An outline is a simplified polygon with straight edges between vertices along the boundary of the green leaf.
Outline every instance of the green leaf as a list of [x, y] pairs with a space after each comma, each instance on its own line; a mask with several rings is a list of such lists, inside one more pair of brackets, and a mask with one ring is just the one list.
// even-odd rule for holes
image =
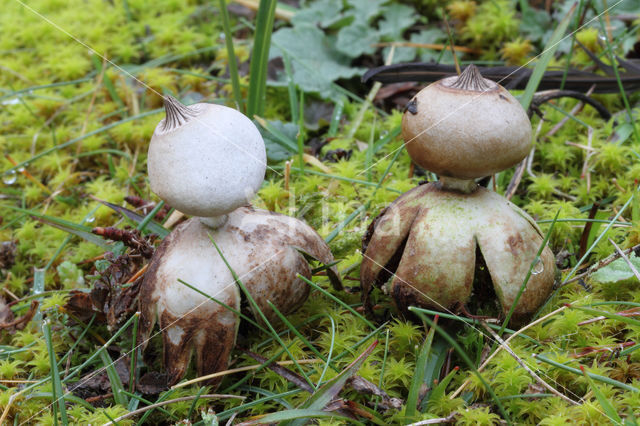
[[336, 18], [342, 18], [343, 16], [339, 12], [343, 9], [342, 0], [318, 0], [311, 3], [310, 6], [299, 10], [293, 17], [291, 21], [294, 26], [305, 25], [319, 25], [324, 28], [335, 22]]
[[364, 54], [373, 54], [376, 50], [374, 44], [379, 41], [379, 34], [368, 26], [362, 23], [359, 23], [342, 28], [338, 33], [336, 47], [338, 51], [352, 58], [356, 58]]
[[356, 22], [367, 24], [371, 22], [373, 18], [383, 13], [384, 8], [381, 6], [390, 0], [348, 0], [347, 2], [350, 8], [345, 14], [349, 16], [353, 16]]
[[384, 18], [379, 24], [379, 31], [385, 40], [394, 41], [401, 40], [405, 30], [412, 26], [417, 20], [417, 16], [416, 12], [412, 7], [402, 4], [394, 3], [385, 8], [383, 14]]
[[[452, 57], [449, 50], [442, 52], [438, 50], [415, 47], [396, 47], [393, 58], [393, 63], [413, 62], [417, 54], [422, 62], [435, 62], [443, 56], [447, 58]], [[410, 35], [410, 42], [414, 43], [429, 44], [437, 44], [447, 40], [447, 35], [440, 28], [430, 28]], [[388, 47], [383, 50], [382, 56], [386, 58], [388, 54]]]
[[288, 54], [292, 64], [294, 81], [300, 89], [306, 92], [317, 92], [322, 97], [331, 97], [335, 95], [332, 83], [341, 78], [349, 78], [362, 73], [363, 69], [350, 66], [350, 58], [340, 53], [335, 49], [321, 30], [314, 26], [304, 24], [291, 28], [283, 28], [273, 34], [273, 42], [275, 49], [272, 56], [279, 57], [284, 51]]
[[[597, 282], [605, 284], [620, 283], [620, 284], [625, 283], [638, 282], [631, 269], [624, 259], [620, 258], [608, 265], [600, 269], [591, 275], [591, 278]], [[629, 259], [636, 269], [640, 271], [640, 258], [636, 257], [633, 252], [629, 258]]]
[[530, 7], [523, 11], [520, 23], [520, 29], [523, 34], [527, 36], [528, 39], [533, 42], [537, 42], [541, 40], [550, 28], [551, 18], [549, 14], [544, 10], [540, 9], [535, 9]]

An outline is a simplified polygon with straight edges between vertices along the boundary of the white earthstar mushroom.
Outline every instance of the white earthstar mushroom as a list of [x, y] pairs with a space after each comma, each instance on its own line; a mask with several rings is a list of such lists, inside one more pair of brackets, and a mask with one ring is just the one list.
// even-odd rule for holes
[[[151, 188], [158, 196], [183, 213], [204, 218], [223, 218], [225, 214], [241, 206], [248, 204], [262, 184], [266, 168], [266, 153], [263, 140], [255, 125], [243, 114], [231, 108], [219, 105], [202, 103], [186, 106], [168, 95], [165, 99], [166, 117], [157, 126], [151, 140], [148, 153], [148, 172]], [[210, 223], [215, 224], [216, 220], [211, 219]]]
[[[170, 385], [183, 378], [193, 354], [200, 376], [226, 369], [234, 345], [240, 319], [236, 313], [243, 308], [242, 295], [225, 260], [239, 277], [258, 307], [270, 322], [278, 319], [268, 302], [285, 314], [300, 306], [308, 297], [309, 287], [297, 274], [311, 279], [311, 269], [305, 256], [310, 256], [326, 264], [334, 263], [326, 242], [312, 229], [300, 220], [247, 206], [262, 183], [266, 165], [265, 147], [260, 133], [249, 119], [237, 111], [219, 105], [199, 104], [187, 107], [169, 96], [165, 102], [167, 114], [157, 127], [149, 147], [148, 166], [151, 188], [163, 199], [182, 212], [197, 216], [181, 224], [166, 237], [154, 254], [141, 286], [139, 302], [141, 314], [140, 337], [145, 347], [157, 322], [163, 337], [164, 363]], [[331, 266], [326, 272], [335, 287], [340, 289], [341, 283], [336, 268]], [[260, 320], [261, 316], [252, 307], [244, 313]], [[218, 252], [211, 240], [216, 242], [222, 254]], [[219, 381], [215, 379], [208, 382], [215, 386]], [[180, 280], [200, 290], [195, 291]], [[209, 298], [214, 298], [226, 306], [217, 303]]]

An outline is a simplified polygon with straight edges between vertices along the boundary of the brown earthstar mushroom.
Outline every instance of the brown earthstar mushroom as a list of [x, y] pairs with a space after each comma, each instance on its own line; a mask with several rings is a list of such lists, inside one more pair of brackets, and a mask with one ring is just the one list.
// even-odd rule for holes
[[[528, 154], [531, 142], [531, 125], [523, 108], [503, 87], [482, 77], [474, 65], [469, 65], [461, 75], [443, 79], [428, 86], [414, 97], [403, 116], [403, 136], [408, 153], [417, 164], [440, 175], [438, 182], [420, 186], [400, 196], [373, 221], [363, 241], [363, 258], [360, 277], [365, 307], [371, 312], [370, 294], [374, 286], [383, 286], [390, 280], [385, 288], [401, 312], [406, 313], [410, 305], [451, 311], [456, 305], [468, 303], [472, 297], [475, 271], [479, 261], [475, 255], [480, 252], [489, 273], [492, 284], [503, 315], [511, 309], [544, 239], [535, 222], [523, 211], [499, 195], [477, 185], [473, 179], [485, 176], [515, 165]], [[545, 247], [514, 310], [514, 319], [522, 319], [536, 311], [550, 294], [554, 282], [556, 267], [551, 249]]]

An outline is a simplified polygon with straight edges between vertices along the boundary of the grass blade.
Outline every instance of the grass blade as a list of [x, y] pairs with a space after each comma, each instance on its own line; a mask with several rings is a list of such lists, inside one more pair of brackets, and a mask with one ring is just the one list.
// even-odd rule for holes
[[304, 156], [304, 139], [305, 135], [304, 120], [304, 91], [301, 90], [300, 93], [299, 105], [298, 124], [297, 144], [298, 162], [298, 167], [302, 170], [298, 173], [304, 174], [305, 165]]
[[270, 133], [274, 137], [273, 141], [288, 151], [292, 153], [298, 152], [297, 142], [293, 140], [270, 124], [268, 121], [257, 115], [253, 117], [257, 123]]
[[[633, 131], [636, 142], [640, 142], [640, 134], [638, 130], [636, 121], [633, 116], [632, 110], [628, 98], [621, 80], [617, 62], [614, 57], [613, 49], [608, 37], [604, 37], [605, 44], [607, 48], [606, 50], [614, 72], [615, 77], [619, 86], [620, 94], [626, 109], [629, 121], [633, 127]], [[606, 33], [606, 27], [601, 14], [597, 16], [603, 32]]]
[[164, 205], [164, 201], [160, 201], [148, 215], [143, 216], [131, 210], [92, 196], [92, 199], [110, 208], [119, 213], [133, 222], [137, 224], [137, 229], [142, 230], [148, 227], [149, 231], [163, 238], [167, 236], [171, 232], [161, 225], [151, 220]]
[[163, 208], [166, 201], [162, 200], [137, 224], [139, 225], [135, 228], [140, 231], [144, 232], [148, 225], [152, 230], [152, 232], [158, 233], [163, 238], [168, 235], [170, 231], [166, 229], [161, 225], [154, 223], [152, 220], [159, 211]]
[[95, 135], [105, 132], [122, 124], [133, 121], [152, 115], [163, 112], [164, 108], [157, 108], [134, 116], [128, 117], [119, 121], [106, 125], [102, 127], [86, 133], [78, 137], [71, 139], [66, 142], [56, 145], [50, 148], [46, 149], [24, 161], [18, 163], [5, 171], [4, 173], [17, 170], [22, 167], [25, 167], [29, 164], [51, 153], [62, 149], [88, 138]]
[[134, 322], [132, 336], [132, 347], [130, 353], [131, 360], [130, 365], [129, 390], [129, 392], [133, 393], [135, 389], [136, 373], [136, 367], [138, 355], [137, 340], [137, 336], [139, 321], [139, 316], [137, 313], [134, 317]]
[[[609, 384], [616, 387], [634, 392], [640, 392], [640, 389], [627, 384], [608, 377], [595, 374], [594, 373], [586, 372], [587, 375], [592, 379], [604, 383]], [[581, 370], [580, 370], [552, 360], [541, 354], [535, 354], [535, 358], [539, 360], [566, 371], [576, 374], [582, 374]]]
[[574, 309], [576, 309], [593, 314], [597, 316], [603, 316], [607, 318], [617, 320], [636, 327], [640, 326], [640, 320], [634, 319], [630, 317], [618, 314], [600, 310], [595, 309], [584, 306], [582, 306], [567, 304], [567, 307]]
[[[95, 412], [96, 407], [87, 402], [83, 399], [74, 395], [65, 395], [60, 398], [68, 402], [81, 405], [85, 408], [91, 412]], [[40, 398], [47, 399], [51, 399], [55, 406], [56, 398], [53, 392], [37, 392], [28, 395], [25, 399], [27, 400]]]
[[524, 93], [520, 99], [521, 104], [526, 111], [529, 108], [530, 104], [548, 65], [559, 46], [570, 22], [572, 16], [576, 8], [577, 4], [574, 4], [566, 15], [558, 25], [551, 36], [538, 60], [525, 89]]
[[622, 420], [614, 408], [599, 388], [589, 376], [586, 372], [585, 368], [581, 364], [580, 369], [581, 371], [588, 382], [590, 387], [604, 411], [605, 415], [613, 422], [620, 425], [623, 423]]
[[97, 235], [91, 233], [92, 228], [61, 219], [51, 216], [45, 215], [33, 210], [21, 208], [9, 205], [3, 205], [2, 207], [28, 214], [41, 222], [69, 233], [80, 237], [106, 250], [111, 250], [112, 244]]
[[[341, 420], [349, 424], [363, 425], [365, 424], [337, 413], [326, 411], [306, 409], [293, 409], [291, 410], [285, 410], [269, 414], [252, 421], [240, 423], [240, 425], [246, 426], [264, 424], [272, 424], [282, 422], [288, 420], [299, 420], [306, 419], [323, 418]], [[304, 424], [305, 422], [300, 423]]]
[[194, 291], [225, 308], [253, 326], [268, 334], [270, 332], [258, 324], [258, 323], [242, 313], [241, 311], [236, 309], [213, 297], [202, 291], [196, 287], [178, 278], [178, 282], [184, 285]]
[[235, 53], [229, 16], [225, 0], [219, 0], [219, 6], [225, 38], [229, 71], [232, 87], [233, 94], [237, 109], [242, 112], [244, 110], [243, 105], [237, 61]]
[[[319, 351], [315, 348], [301, 332], [287, 319], [285, 315], [281, 313], [273, 303], [269, 301], [267, 301], [268, 304], [274, 312], [293, 334], [297, 336], [318, 358], [325, 362], [325, 372], [327, 366], [331, 366], [334, 371], [338, 371], [338, 369], [334, 366], [329, 361], [333, 347], [332, 344], [329, 354], [329, 358], [324, 357]], [[328, 316], [334, 328], [335, 328], [332, 317]], [[319, 379], [319, 383], [323, 380], [324, 372]]]
[[58, 368], [51, 336], [51, 327], [49, 321], [46, 321], [42, 327], [48, 352], [49, 352], [50, 368], [50, 373], [52, 384], [52, 394], [54, 423], [58, 425], [58, 415], [57, 411], [59, 410], [61, 419], [64, 425], [68, 424], [64, 394]]
[[[366, 359], [373, 351], [377, 345], [378, 341], [376, 340], [361, 354], [339, 374], [330, 380], [322, 386], [315, 392], [299, 408], [311, 410], [321, 410], [332, 400], [337, 396], [344, 386], [349, 378], [356, 374]], [[291, 425], [301, 425], [305, 422], [296, 421]]]
[[121, 98], [118, 94], [112, 81], [108, 73], [106, 67], [103, 71], [103, 68], [106, 63], [106, 57], [103, 64], [99, 56], [95, 54], [91, 54], [91, 60], [95, 68], [98, 75], [102, 73], [102, 81], [104, 86], [107, 90], [112, 100], [118, 105], [119, 109], [123, 110], [125, 116], [127, 116], [127, 108], [125, 104]]
[[459, 370], [457, 365], [430, 393], [429, 397], [429, 401], [436, 401], [441, 398], [444, 397], [445, 393], [447, 387], [454, 377]]
[[333, 112], [331, 121], [327, 135], [329, 137], [335, 137], [337, 133], [338, 129], [342, 116], [344, 108], [344, 101], [341, 97], [335, 104]]
[[500, 337], [506, 328], [527, 285], [532, 274], [534, 268], [538, 262], [542, 262], [541, 255], [548, 242], [555, 225], [557, 219], [560, 213], [560, 210], [558, 210], [551, 225], [544, 238], [537, 252], [535, 257], [531, 263], [529, 269], [521, 286], [503, 322], [498, 334]]
[[[103, 348], [99, 350], [100, 357], [102, 361], [111, 385], [114, 401], [118, 404], [122, 405], [123, 407], [127, 407], [128, 403], [127, 396], [123, 393], [124, 387], [120, 378], [116, 370], [115, 365], [111, 358], [108, 354], [107, 350]], [[134, 318], [138, 318], [135, 315]]]
[[372, 329], [375, 329], [376, 327], [362, 315], [356, 311], [350, 306], [321, 287], [315, 283], [298, 273], [297, 278], [301, 279], [314, 288], [324, 294], [332, 300], [338, 303], [350, 312], [356, 316], [360, 319], [368, 326]]
[[587, 258], [593, 250], [598, 244], [606, 235], [613, 225], [623, 213], [626, 209], [632, 202], [636, 195], [634, 190], [634, 193], [627, 201], [618, 211], [605, 228], [589, 247], [583, 256], [579, 260], [577, 263], [565, 277], [565, 278], [559, 287], [561, 287], [569, 281]]
[[276, 0], [261, 0], [259, 6], [256, 19], [256, 28], [254, 36], [254, 43], [250, 65], [250, 77], [247, 107], [247, 116], [252, 119], [256, 115], [262, 116], [265, 108], [266, 93], [267, 66], [269, 58], [269, 52], [271, 44], [271, 37], [275, 15], [276, 4]]
[[299, 111], [298, 100], [296, 96], [296, 86], [293, 77], [293, 73], [291, 63], [289, 56], [286, 52], [283, 52], [283, 60], [288, 88], [289, 101], [291, 118], [291, 123], [297, 123], [299, 119]]
[[119, 336], [125, 332], [134, 320], [134, 317], [139, 314], [136, 313], [119, 328], [117, 332], [105, 343], [95, 352], [90, 356], [80, 365], [76, 367], [74, 371], [65, 377], [62, 381], [64, 382], [68, 381], [79, 373], [87, 366], [91, 364], [100, 354], [100, 352], [110, 346]]
[[[43, 293], [45, 290], [45, 276], [46, 270], [42, 268], [34, 268], [34, 278], [32, 291], [32, 295], [36, 296]], [[39, 304], [38, 311], [34, 316], [32, 320], [35, 323], [39, 325], [42, 321], [42, 314]], [[41, 302], [42, 298], [38, 296], [37, 301]]]
[[478, 371], [476, 367], [469, 357], [459, 344], [444, 330], [423, 314], [412, 307], [409, 307], [409, 310], [415, 313], [419, 316], [432, 327], [434, 327], [439, 334], [451, 345], [467, 365], [474, 373], [482, 383], [498, 408], [504, 419], [509, 425], [513, 424], [509, 416], [504, 407], [491, 387]]
[[[424, 383], [425, 368], [431, 349], [431, 347], [435, 333], [435, 327], [432, 326], [423, 344], [417, 359], [416, 362], [416, 369], [410, 385], [409, 392], [407, 397], [405, 414], [408, 420], [412, 421], [416, 414], [419, 393], [423, 383]], [[434, 324], [437, 324], [439, 316], [437, 314], [434, 318]]]

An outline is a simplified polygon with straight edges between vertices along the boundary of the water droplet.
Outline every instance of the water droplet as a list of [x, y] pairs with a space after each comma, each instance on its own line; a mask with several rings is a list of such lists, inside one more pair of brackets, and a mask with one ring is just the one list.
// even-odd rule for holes
[[544, 270], [544, 265], [540, 259], [539, 258], [533, 267], [532, 271], [532, 275], [537, 275], [543, 272]]
[[24, 167], [20, 167], [16, 170], [20, 173], [22, 173], [26, 170], [25, 169]]
[[18, 98], [14, 98], [2, 102], [1, 104], [4, 105], [15, 105], [20, 103], [20, 99]]
[[95, 217], [94, 216], [90, 216], [85, 219], [85, 223], [93, 223], [95, 221]]
[[16, 172], [13, 170], [11, 170], [3, 175], [3, 182], [7, 185], [11, 185], [16, 182], [16, 177], [17, 179]]

